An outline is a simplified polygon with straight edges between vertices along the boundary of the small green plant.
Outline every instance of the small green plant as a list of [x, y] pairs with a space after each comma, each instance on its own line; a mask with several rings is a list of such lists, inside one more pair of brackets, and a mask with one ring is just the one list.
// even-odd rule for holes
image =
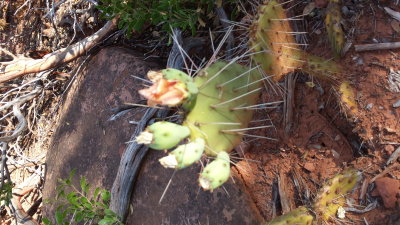
[[[59, 184], [57, 187], [57, 197], [53, 200], [49, 200], [46, 202], [52, 202], [58, 204], [55, 214], [55, 220], [57, 225], [65, 225], [83, 222], [88, 222], [92, 224], [107, 225], [121, 225], [123, 224], [115, 213], [109, 209], [110, 198], [111, 196], [110, 192], [104, 189], [98, 188], [95, 189], [93, 195], [89, 194], [90, 185], [87, 182], [86, 178], [82, 177], [80, 180], [80, 187], [76, 187], [72, 182], [73, 177], [75, 173], [74, 169], [67, 179], [59, 179]], [[55, 225], [48, 219], [43, 217], [43, 223], [46, 225]]]
[[120, 16], [118, 27], [121, 28], [127, 28], [128, 32], [128, 35], [131, 30], [141, 31], [146, 24], [150, 25], [160, 25], [162, 31], [170, 32], [171, 28], [180, 28], [184, 30], [189, 29], [195, 35], [198, 25], [205, 26], [206, 21], [214, 17], [213, 8], [214, 10], [214, 0], [150, 0], [146, 1], [134, 0], [101, 0], [102, 4], [97, 7], [103, 11], [102, 16], [107, 19], [111, 19], [116, 16]]
[[13, 183], [12, 183], [6, 182], [8, 183], [4, 183], [0, 188], [0, 201], [1, 205], [9, 205], [12, 198], [12, 193]]

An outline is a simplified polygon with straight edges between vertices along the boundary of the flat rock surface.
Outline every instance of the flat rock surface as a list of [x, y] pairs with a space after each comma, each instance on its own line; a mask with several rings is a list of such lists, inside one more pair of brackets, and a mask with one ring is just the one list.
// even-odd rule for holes
[[[231, 179], [221, 188], [216, 189], [212, 193], [201, 190], [197, 180], [200, 172], [200, 165], [194, 166], [178, 171], [173, 176], [174, 170], [170, 169], [165, 169], [158, 163], [158, 159], [166, 155], [160, 151], [150, 151], [142, 167], [131, 201], [131, 213], [128, 217], [127, 224], [176, 225], [200, 224], [211, 225], [220, 225], [224, 224], [241, 225], [247, 225], [260, 224], [257, 219], [260, 218], [247, 198], [247, 194], [240, 190], [241, 182], [236, 179], [236, 185]], [[172, 176], [171, 183], [160, 204], [159, 203], [165, 189]]]
[[[120, 106], [126, 102], [137, 102], [140, 98], [136, 90], [142, 87], [140, 82], [130, 75], [144, 76], [148, 70], [159, 68], [157, 64], [143, 61], [139, 54], [120, 48], [109, 48], [101, 51], [95, 56], [91, 60], [72, 86], [62, 105], [60, 120], [51, 142], [47, 157], [47, 170], [46, 181], [43, 193], [43, 199], [54, 198], [58, 178], [67, 178], [72, 169], [76, 169], [75, 181], [78, 182], [80, 176], [85, 176], [92, 187], [102, 187], [110, 190], [114, 181], [118, 168], [121, 156], [126, 147], [126, 143], [133, 133], [135, 126], [127, 122], [131, 120], [140, 119], [144, 109], [133, 110], [115, 121], [108, 121], [112, 114], [111, 109]], [[45, 215], [50, 218], [54, 217], [54, 205], [48, 205], [45, 209]]]
[[[115, 121], [107, 121], [112, 114], [111, 109], [121, 105], [125, 102], [137, 102], [140, 98], [136, 91], [144, 86], [130, 75], [144, 76], [148, 70], [160, 68], [156, 63], [144, 62], [138, 54], [125, 49], [113, 47], [101, 51], [93, 57], [74, 83], [63, 103], [59, 124], [53, 137], [47, 157], [47, 173], [45, 187], [43, 193], [43, 199], [50, 199], [55, 197], [58, 178], [67, 178], [72, 169], [76, 169], [75, 183], [79, 182], [79, 176], [85, 176], [92, 187], [102, 187], [110, 190], [114, 181], [122, 154], [126, 147], [126, 143], [133, 133], [135, 126], [127, 122], [140, 119], [145, 110], [136, 108]], [[242, 224], [259, 224], [245, 195], [231, 180], [225, 185], [226, 191], [222, 188], [212, 193], [200, 190], [197, 181], [200, 165], [176, 172], [171, 184], [160, 205], [160, 199], [173, 171], [162, 168], [158, 163], [158, 159], [166, 154], [160, 151], [150, 151], [143, 164], [132, 197], [130, 211], [126, 224], [150, 225], [167, 224], [175, 225], [184, 224]], [[46, 204], [44, 208], [44, 216], [48, 218], [54, 218], [55, 205]]]

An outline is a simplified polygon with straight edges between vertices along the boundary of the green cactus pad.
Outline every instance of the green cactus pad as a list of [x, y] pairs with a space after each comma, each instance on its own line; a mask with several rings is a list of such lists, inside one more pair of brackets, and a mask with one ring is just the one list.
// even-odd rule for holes
[[261, 78], [259, 71], [255, 69], [251, 70], [247, 67], [234, 63], [230, 65], [224, 62], [217, 62], [206, 68], [201, 70], [195, 80], [196, 85], [200, 88], [196, 104], [187, 116], [183, 124], [191, 129], [191, 140], [195, 140], [202, 137], [206, 142], [206, 147], [205, 151], [208, 156], [215, 156], [219, 152], [224, 151], [228, 152], [241, 142], [243, 129], [247, 128], [248, 124], [252, 117], [254, 110], [243, 109], [240, 107], [252, 106], [257, 102], [261, 89], [262, 82], [254, 82]]
[[314, 219], [312, 215], [310, 214], [308, 209], [304, 207], [300, 207], [294, 210], [293, 210], [288, 213], [278, 217], [271, 221], [263, 225], [311, 225]]
[[136, 139], [137, 142], [141, 144], [147, 144], [151, 148], [156, 150], [160, 150], [169, 149], [175, 146], [185, 138], [189, 136], [190, 132], [189, 128], [180, 125], [165, 121], [161, 121], [153, 124], [147, 127], [145, 131], [140, 134]]
[[345, 40], [343, 31], [340, 23], [342, 19], [340, 5], [340, 1], [338, 0], [331, 0], [328, 6], [327, 10], [327, 14], [325, 20], [326, 29], [328, 34], [328, 38], [331, 44], [331, 48], [336, 58], [341, 56], [341, 52], [343, 48]]
[[274, 75], [275, 80], [280, 80], [282, 76], [297, 69], [301, 68], [304, 62], [303, 57], [304, 52], [299, 47], [294, 38], [294, 33], [287, 18], [285, 9], [277, 1], [273, 0], [274, 1], [265, 1], [263, 5], [261, 5], [258, 11], [258, 19], [254, 22], [250, 28], [250, 37], [249, 46], [256, 54], [252, 57], [255, 62], [260, 65], [263, 70], [265, 70], [268, 75]]
[[171, 152], [170, 152], [168, 156], [164, 157], [159, 160], [162, 165], [167, 168], [181, 169], [187, 167], [200, 160], [201, 157], [204, 151], [205, 145], [205, 141], [201, 138], [197, 138], [196, 140], [187, 144], [181, 145]]
[[200, 175], [199, 181], [200, 185], [204, 190], [208, 190], [212, 191], [220, 186], [228, 180], [230, 175], [230, 161], [229, 154], [225, 152], [219, 152], [215, 160], [208, 164], [204, 169]]
[[282, 8], [281, 4], [275, 1], [266, 1], [259, 9], [258, 21], [257, 19], [250, 28], [250, 37], [249, 46], [255, 53], [252, 57], [255, 62], [269, 75], [274, 75], [274, 79], [278, 81], [286, 74], [297, 70], [301, 70], [309, 74], [326, 79], [335, 80], [338, 74], [341, 70], [336, 62], [307, 54], [296, 42], [294, 36], [295, 33], [290, 26], [289, 20], [286, 15], [286, 10]]
[[342, 69], [339, 64], [332, 60], [328, 60], [317, 56], [309, 55], [305, 55], [305, 63], [301, 69], [303, 71], [306, 73], [317, 77], [323, 79], [330, 81], [337, 81], [338, 78], [342, 71]]
[[335, 217], [337, 211], [339, 207], [345, 205], [345, 195], [354, 188], [358, 181], [360, 177], [360, 173], [356, 170], [351, 169], [337, 175], [326, 183], [322, 188], [320, 192], [315, 200], [314, 209], [316, 215], [319, 220], [327, 221]]

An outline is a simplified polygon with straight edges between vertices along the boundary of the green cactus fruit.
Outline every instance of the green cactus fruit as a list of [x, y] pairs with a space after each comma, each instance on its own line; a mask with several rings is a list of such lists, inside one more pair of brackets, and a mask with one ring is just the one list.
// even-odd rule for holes
[[200, 71], [198, 76], [195, 79], [195, 84], [199, 87], [199, 91], [196, 104], [187, 116], [183, 124], [191, 129], [191, 140], [195, 140], [202, 137], [206, 142], [205, 153], [210, 156], [215, 156], [222, 151], [229, 152], [240, 143], [243, 132], [247, 129], [248, 124], [252, 117], [253, 111], [250, 107], [257, 103], [262, 84], [260, 72], [256, 69], [251, 70], [247, 67], [235, 63], [229, 64], [222, 62], [217, 62]]
[[325, 20], [326, 30], [327, 30], [329, 42], [331, 43], [331, 47], [334, 54], [337, 58], [341, 56], [341, 52], [343, 48], [345, 40], [344, 33], [340, 23], [342, 19], [340, 5], [340, 1], [338, 0], [330, 0], [330, 1], [327, 8], [327, 12]]
[[136, 142], [140, 144], [146, 144], [151, 148], [157, 150], [162, 150], [169, 149], [179, 144], [182, 140], [190, 135], [190, 131], [187, 127], [165, 121], [161, 121], [153, 124], [147, 127], [145, 131], [144, 131], [136, 138]]
[[288, 224], [295, 225], [311, 225], [314, 219], [307, 208], [305, 207], [300, 207], [294, 210], [293, 210], [288, 213], [278, 217], [271, 221], [263, 225], [290, 225]]
[[299, 47], [295, 40], [293, 31], [290, 25], [289, 20], [286, 15], [286, 10], [281, 7], [283, 5], [274, 0], [272, 1], [265, 1], [263, 5], [261, 5], [258, 11], [258, 18], [250, 27], [249, 47], [255, 53], [252, 58], [268, 75], [273, 75], [276, 81], [280, 80], [282, 76], [286, 74], [302, 67], [304, 62], [304, 52]]
[[344, 196], [355, 187], [360, 178], [360, 174], [357, 170], [351, 169], [337, 175], [326, 183], [322, 188], [316, 198], [314, 206], [314, 211], [318, 220], [328, 221], [335, 216], [339, 207], [344, 205], [346, 201]]
[[208, 164], [204, 169], [200, 175], [199, 181], [200, 185], [204, 190], [208, 190], [212, 191], [220, 186], [228, 180], [230, 175], [230, 161], [229, 154], [225, 152], [219, 152], [215, 160]]
[[204, 151], [205, 145], [205, 141], [201, 138], [197, 138], [197, 139], [193, 141], [186, 144], [181, 145], [171, 152], [170, 152], [168, 156], [164, 157], [159, 160], [162, 165], [167, 168], [181, 169], [187, 167], [200, 160], [201, 157]]

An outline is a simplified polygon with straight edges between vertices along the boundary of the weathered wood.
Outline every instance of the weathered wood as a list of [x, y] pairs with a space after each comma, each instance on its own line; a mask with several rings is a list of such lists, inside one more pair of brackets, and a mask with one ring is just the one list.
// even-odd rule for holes
[[81, 56], [96, 45], [111, 31], [115, 29], [117, 24], [118, 18], [114, 18], [114, 19], [108, 22], [98, 31], [92, 35], [70, 46], [58, 50], [53, 52], [46, 55], [42, 59], [21, 58], [17, 58], [12, 61], [0, 63], [0, 64], [4, 68], [0, 68], [0, 83], [11, 80], [26, 74], [39, 72], [47, 70], [71, 61]]
[[384, 50], [395, 49], [400, 48], [400, 42], [391, 42], [387, 43], [381, 43], [369, 44], [355, 45], [355, 51], [358, 52], [365, 51], [380, 50]]

